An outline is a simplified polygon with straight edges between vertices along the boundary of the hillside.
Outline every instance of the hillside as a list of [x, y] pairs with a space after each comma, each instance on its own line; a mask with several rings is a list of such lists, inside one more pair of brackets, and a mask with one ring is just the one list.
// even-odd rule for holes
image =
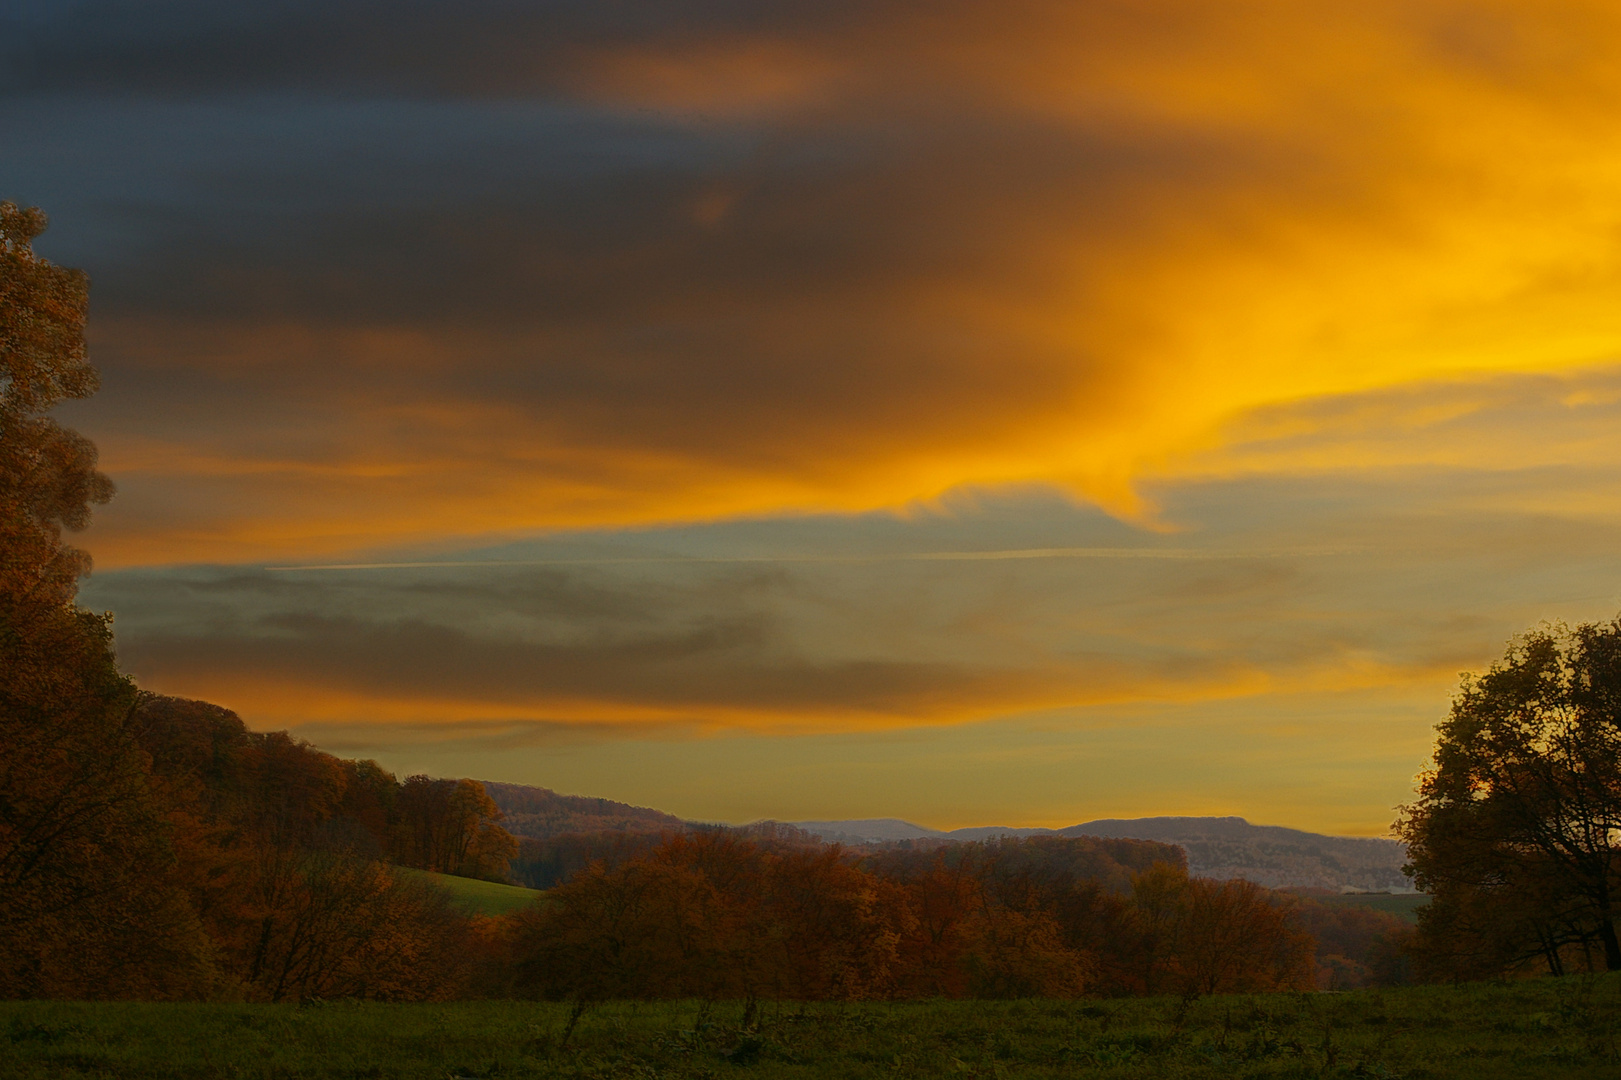
[[524, 785], [485, 781], [484, 790], [506, 816], [500, 824], [517, 837], [543, 840], [569, 834], [610, 832], [653, 833], [686, 830], [687, 823], [671, 814], [601, 798], [559, 794], [549, 789]]
[[1188, 853], [1190, 874], [1219, 879], [1242, 878], [1270, 887], [1411, 891], [1411, 883], [1400, 870], [1406, 858], [1405, 848], [1395, 840], [1330, 836], [1282, 827], [1253, 825], [1242, 818], [1165, 817], [1128, 820], [1103, 819], [1059, 830], [1060, 834], [1158, 840], [1179, 845]]
[[423, 879], [449, 893], [456, 905], [466, 911], [477, 915], [498, 916], [523, 908], [534, 902], [542, 894], [537, 890], [494, 882], [441, 874], [404, 867], [395, 867], [394, 872], [397, 876]]
[[[942, 832], [896, 818], [800, 821], [788, 823], [827, 842], [854, 846], [912, 840], [969, 841], [1040, 835], [1079, 836], [1157, 841], [1182, 847], [1193, 875], [1219, 879], [1243, 878], [1268, 887], [1405, 892], [1412, 888], [1401, 870], [1406, 854], [1399, 842], [1385, 839], [1331, 836], [1284, 827], [1255, 825], [1240, 817], [1157, 817], [1134, 819], [1101, 819], [1057, 829], [981, 825]], [[689, 829], [693, 824], [661, 811], [600, 798], [564, 795], [545, 788], [485, 781], [485, 790], [506, 815], [502, 826], [527, 842], [567, 839], [562, 848], [526, 846], [515, 872], [526, 883], [546, 888], [593, 858], [605, 858], [611, 863], [639, 846], [629, 838]], [[619, 834], [615, 842], [600, 834]]]
[[897, 819], [858, 819], [839, 821], [805, 821], [793, 823], [831, 843], [863, 844], [915, 839], [974, 841], [1003, 836], [1063, 835], [1146, 840], [1175, 844], [1187, 852], [1190, 874], [1217, 879], [1243, 878], [1268, 887], [1410, 891], [1411, 885], [1401, 871], [1406, 852], [1400, 843], [1385, 839], [1331, 836], [1282, 827], [1254, 825], [1239, 817], [1157, 817], [1137, 819], [1101, 819], [1056, 830], [993, 826], [938, 831]]

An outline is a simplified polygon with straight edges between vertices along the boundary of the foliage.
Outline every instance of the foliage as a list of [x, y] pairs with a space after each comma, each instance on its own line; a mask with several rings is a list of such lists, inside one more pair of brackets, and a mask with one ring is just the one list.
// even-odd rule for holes
[[516, 940], [519, 991], [550, 997], [574, 996], [594, 1000], [618, 997], [765, 996], [810, 1000], [883, 996], [890, 988], [904, 909], [885, 900], [883, 883], [844, 862], [838, 849], [774, 851], [724, 834], [671, 837], [649, 856], [612, 871], [597, 866], [548, 894], [548, 903], [520, 914]]
[[686, 831], [688, 824], [672, 814], [602, 798], [562, 795], [548, 789], [509, 783], [485, 782], [486, 791], [503, 812], [505, 828], [516, 837], [544, 840], [569, 834], [623, 833], [659, 835], [663, 833]]
[[1409, 952], [1414, 935], [1413, 922], [1390, 912], [1363, 905], [1325, 902], [1302, 899], [1295, 906], [1295, 922], [1316, 940], [1317, 985], [1323, 989], [1340, 990], [1366, 986], [1388, 986], [1401, 984], [1409, 980]]
[[63, 531], [85, 527], [91, 503], [106, 502], [113, 488], [95, 469], [95, 447], [44, 414], [57, 403], [93, 393], [97, 380], [84, 355], [87, 278], [36, 256], [29, 245], [46, 225], [42, 213], [0, 202], [0, 674], [0, 996], [32, 995], [165, 997], [203, 992], [211, 982], [207, 943], [177, 881], [161, 806], [150, 789], [134, 721], [135, 687], [116, 670], [109, 621], [73, 606], [77, 580], [89, 567], [88, 556], [63, 542]]
[[518, 852], [509, 865], [509, 873], [514, 881], [535, 889], [549, 889], [561, 884], [596, 863], [613, 870], [637, 858], [644, 857], [663, 842], [663, 834], [613, 829], [594, 832], [558, 834], [541, 839], [525, 836], [518, 837]]
[[88, 278], [80, 271], [58, 267], [33, 253], [31, 243], [47, 226], [43, 212], [0, 202], [0, 554], [0, 616], [16, 629], [38, 614], [71, 605], [78, 578], [89, 570], [87, 555], [63, 543], [62, 530], [80, 530], [88, 524], [91, 504], [108, 502], [114, 490], [109, 480], [95, 469], [97, 452], [88, 439], [56, 423], [46, 413], [63, 401], [88, 397], [98, 388], [98, 377], [85, 358], [84, 327], [88, 306]]
[[517, 841], [496, 823], [504, 816], [479, 782], [467, 779], [449, 780], [416, 775], [407, 778], [393, 799], [395, 814], [392, 850], [395, 860], [403, 865], [460, 876], [505, 881], [509, 861], [518, 851]]
[[484, 1002], [429, 1005], [338, 1003], [293, 1006], [0, 1003], [0, 1074], [20, 1080], [201, 1080], [245, 1076], [346, 1080], [358, 1077], [442, 1080], [446, 1077], [664, 1078], [670, 1080], [747, 1076], [762, 1078], [1089, 1077], [1123, 1080], [1228, 1080], [1232, 1078], [1331, 1078], [1370, 1080], [1517, 1080], [1609, 1078], [1620, 1068], [1621, 984], [1612, 976], [1310, 995], [1290, 994], [1212, 996], [1188, 1004], [1177, 997], [1108, 1001], [914, 1002], [782, 1006], [700, 1001], [600, 1004], [580, 1015], [565, 1045], [562, 1037], [576, 1011], [570, 1003]]
[[1547, 628], [1523, 635], [1485, 675], [1466, 679], [1438, 733], [1433, 768], [1422, 775], [1418, 797], [1396, 827], [1409, 846], [1414, 881], [1434, 899], [1420, 914], [1421, 962], [1434, 974], [1474, 978], [1533, 965], [1556, 972], [1594, 964], [1594, 950], [1608, 970], [1621, 970], [1621, 945], [1615, 925], [1621, 877], [1621, 672], [1621, 622]]
[[[467, 976], [470, 927], [466, 912], [444, 891], [423, 878], [397, 874], [381, 860], [400, 857], [421, 821], [402, 823], [403, 786], [373, 762], [339, 760], [279, 732], [251, 733], [234, 713], [208, 703], [145, 695], [138, 709], [141, 742], [150, 755], [152, 777], [171, 810], [176, 850], [192, 904], [213, 943], [219, 974], [246, 997], [271, 1001], [340, 995], [392, 1000], [455, 997]], [[467, 800], [442, 800], [449, 824], [429, 822], [428, 828], [446, 835], [479, 807], [475, 784]], [[456, 781], [435, 782], [458, 791]]]
[[1189, 879], [1181, 865], [1159, 862], [1120, 883], [1107, 872], [1098, 843], [1086, 838], [1038, 838], [952, 846], [921, 855], [864, 860], [838, 847], [770, 846], [719, 833], [667, 837], [659, 847], [614, 869], [597, 863], [515, 918], [513, 934], [517, 992], [583, 1000], [696, 996], [810, 1000], [930, 997], [1073, 997], [1090, 990], [1113, 994], [1176, 992], [1188, 996], [1242, 990], [1304, 989], [1313, 986], [1312, 937], [1294, 925], [1294, 904], [1247, 883]]

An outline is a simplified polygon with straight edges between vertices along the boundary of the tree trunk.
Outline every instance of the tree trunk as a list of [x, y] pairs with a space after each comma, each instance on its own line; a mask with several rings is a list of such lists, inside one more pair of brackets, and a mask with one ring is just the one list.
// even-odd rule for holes
[[1599, 934], [1604, 946], [1607, 971], [1614, 971], [1621, 970], [1621, 941], [1618, 941], [1617, 934], [1612, 917], [1607, 913], [1601, 917], [1599, 924]]

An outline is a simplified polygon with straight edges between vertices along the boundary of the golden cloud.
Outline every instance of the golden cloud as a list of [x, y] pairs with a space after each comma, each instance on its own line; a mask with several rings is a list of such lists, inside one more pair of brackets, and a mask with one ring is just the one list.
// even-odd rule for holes
[[[92, 544], [104, 564], [288, 558], [547, 530], [905, 506], [965, 485], [1054, 484], [1129, 518], [1155, 520], [1142, 481], [1174, 477], [1280, 407], [1467, 375], [1575, 371], [1621, 357], [1621, 166], [1621, 11], [1602, 3], [1163, 3], [938, 5], [613, 39], [578, 44], [565, 66], [568, 101], [602, 118], [652, 116], [655, 129], [737, 147], [683, 164], [626, 165], [560, 182], [582, 208], [577, 220], [469, 221], [444, 234], [464, 260], [412, 270], [446, 302], [407, 304], [389, 233], [420, 217], [381, 218], [370, 233], [325, 238], [305, 276], [257, 262], [233, 276], [237, 314], [113, 313], [97, 326], [99, 346], [137, 375], [208, 372], [164, 418], [109, 402], [94, 431], [126, 496], [105, 515]], [[614, 223], [616, 209], [644, 223], [639, 233]], [[456, 295], [458, 265], [478, 279]]]

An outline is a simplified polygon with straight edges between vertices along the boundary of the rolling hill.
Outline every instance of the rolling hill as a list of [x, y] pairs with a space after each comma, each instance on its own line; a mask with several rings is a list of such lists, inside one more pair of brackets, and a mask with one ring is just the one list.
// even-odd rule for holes
[[824, 841], [858, 845], [918, 839], [957, 841], [985, 840], [1001, 836], [1063, 835], [1152, 840], [1175, 844], [1186, 850], [1191, 874], [1218, 879], [1242, 878], [1273, 888], [1294, 887], [1409, 892], [1412, 885], [1401, 871], [1406, 851], [1400, 843], [1387, 839], [1331, 836], [1282, 827], [1253, 825], [1240, 817], [1157, 817], [1137, 819], [1103, 819], [1058, 829], [988, 826], [939, 831], [896, 819], [866, 819], [794, 822], [797, 826], [820, 836]]
[[559, 794], [549, 789], [524, 785], [483, 781], [484, 789], [505, 815], [501, 825], [516, 837], [543, 840], [571, 834], [608, 832], [651, 833], [686, 830], [688, 823], [673, 815], [656, 810], [600, 798]]
[[[980, 841], [1003, 836], [1061, 835], [1161, 841], [1184, 848], [1192, 874], [1219, 879], [1241, 878], [1275, 888], [1412, 892], [1410, 883], [1401, 872], [1406, 850], [1395, 840], [1324, 835], [1285, 827], [1255, 825], [1240, 817], [1155, 817], [1134, 819], [1100, 819], [1058, 829], [982, 825], [942, 832], [896, 818], [800, 821], [788, 823], [827, 842], [857, 846], [913, 840]], [[628, 837], [686, 830], [695, 824], [661, 811], [600, 798], [559, 794], [547, 788], [485, 781], [485, 789], [507, 817], [502, 823], [514, 835], [534, 842], [615, 833]], [[575, 860], [598, 857], [594, 849]]]

